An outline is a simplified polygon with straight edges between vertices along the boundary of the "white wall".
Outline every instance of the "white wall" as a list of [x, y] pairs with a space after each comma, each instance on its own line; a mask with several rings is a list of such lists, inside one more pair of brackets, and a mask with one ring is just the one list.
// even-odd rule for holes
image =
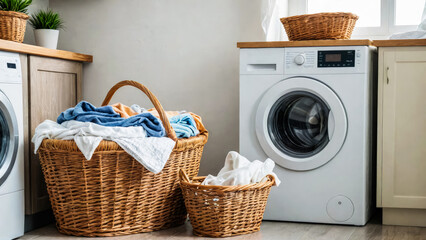
[[[66, 29], [60, 33], [59, 48], [94, 55], [94, 62], [85, 66], [84, 75], [83, 98], [96, 105], [100, 105], [106, 93], [113, 84], [121, 80], [128, 79], [139, 81], [151, 89], [167, 110], [186, 110], [195, 112], [202, 116], [210, 135], [202, 160], [200, 174], [215, 173], [222, 167], [226, 153], [230, 150], [238, 150], [238, 106], [239, 52], [236, 46], [237, 41], [261, 41], [264, 37], [261, 27], [260, 14], [261, 0], [128, 0], [124, 1], [112, 0], [76, 0], [70, 1], [50, 0], [50, 7], [61, 13], [66, 23]], [[126, 87], [112, 100], [128, 104], [136, 103], [149, 107], [145, 97], [138, 91]]]

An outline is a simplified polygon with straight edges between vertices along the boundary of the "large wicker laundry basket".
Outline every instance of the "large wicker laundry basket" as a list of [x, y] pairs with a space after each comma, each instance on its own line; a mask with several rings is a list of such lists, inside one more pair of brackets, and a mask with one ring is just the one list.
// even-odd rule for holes
[[86, 160], [73, 141], [57, 140], [44, 140], [38, 152], [56, 222], [58, 230], [62, 233], [80, 236], [111, 236], [154, 231], [183, 224], [187, 217], [181, 190], [179, 189], [178, 170], [183, 168], [191, 176], [197, 176], [200, 160], [208, 135], [207, 131], [202, 132], [197, 136], [186, 139], [177, 139], [161, 105], [155, 96], [142, 84], [132, 81], [122, 81], [114, 86], [108, 93], [102, 105], [107, 105], [117, 88], [128, 85], [136, 87], [145, 93], [154, 105], [159, 114], [168, 136], [177, 142], [162, 172], [155, 174], [149, 171], [129, 155], [114, 142], [110, 141], [102, 141], [90, 160]]
[[227, 237], [252, 233], [259, 231], [267, 201], [271, 188], [275, 182], [273, 175], [267, 175], [267, 181], [253, 184], [233, 186], [200, 185], [206, 177], [195, 177], [190, 179], [184, 170], [180, 170], [179, 175], [181, 187], [185, 201], [185, 204], [189, 214], [189, 218], [195, 235], [211, 237]]

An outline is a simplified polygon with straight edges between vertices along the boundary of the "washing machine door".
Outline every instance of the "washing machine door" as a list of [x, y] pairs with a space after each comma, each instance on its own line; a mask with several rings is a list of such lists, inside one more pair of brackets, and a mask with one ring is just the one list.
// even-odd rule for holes
[[346, 138], [347, 126], [347, 119], [344, 107], [338, 96], [326, 85], [320, 81], [315, 79], [304, 77], [295, 77], [281, 81], [270, 88], [263, 96], [258, 107], [256, 117], [256, 133], [259, 141], [266, 154], [278, 164], [285, 168], [293, 170], [302, 171], [311, 170], [319, 167], [330, 161], [340, 150]]
[[17, 150], [18, 150], [19, 138], [17, 120], [11, 103], [5, 94], [0, 90], [0, 147], [1, 145], [0, 154], [0, 188], [6, 180], [10, 173], [16, 160]]

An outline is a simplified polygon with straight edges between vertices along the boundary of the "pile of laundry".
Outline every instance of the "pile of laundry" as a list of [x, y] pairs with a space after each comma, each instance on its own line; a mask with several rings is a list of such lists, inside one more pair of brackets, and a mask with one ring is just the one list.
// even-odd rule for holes
[[[97, 108], [88, 102], [82, 101], [73, 108], [70, 108], [60, 114], [56, 122], [47, 119], [36, 128], [32, 141], [35, 145], [35, 154], [44, 139], [74, 140], [77, 146], [87, 160], [91, 159], [96, 149], [102, 140], [114, 141], [130, 155], [143, 165], [145, 168], [154, 173], [159, 173], [164, 167], [175, 145], [174, 141], [166, 136], [166, 132], [159, 118], [158, 112], [154, 109], [147, 110], [137, 105], [133, 105], [129, 107], [120, 103]], [[187, 138], [195, 136], [201, 132], [206, 131], [199, 116], [191, 112], [179, 111], [174, 112], [166, 112], [168, 119], [178, 138]]]
[[266, 181], [268, 175], [272, 175], [274, 177], [276, 186], [279, 186], [281, 182], [273, 171], [275, 166], [275, 162], [269, 158], [262, 162], [258, 160], [250, 161], [246, 158], [238, 153], [234, 151], [230, 151], [227, 155], [225, 161], [224, 167], [220, 171], [217, 176], [209, 175], [205, 178], [201, 185], [210, 185], [231, 186], [252, 184]]

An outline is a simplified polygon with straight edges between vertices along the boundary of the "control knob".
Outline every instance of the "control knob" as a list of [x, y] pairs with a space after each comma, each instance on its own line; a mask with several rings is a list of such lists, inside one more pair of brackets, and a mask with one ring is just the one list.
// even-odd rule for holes
[[304, 64], [305, 60], [305, 54], [301, 53], [303, 54], [299, 54], [294, 58], [294, 62], [298, 65], [300, 65]]

